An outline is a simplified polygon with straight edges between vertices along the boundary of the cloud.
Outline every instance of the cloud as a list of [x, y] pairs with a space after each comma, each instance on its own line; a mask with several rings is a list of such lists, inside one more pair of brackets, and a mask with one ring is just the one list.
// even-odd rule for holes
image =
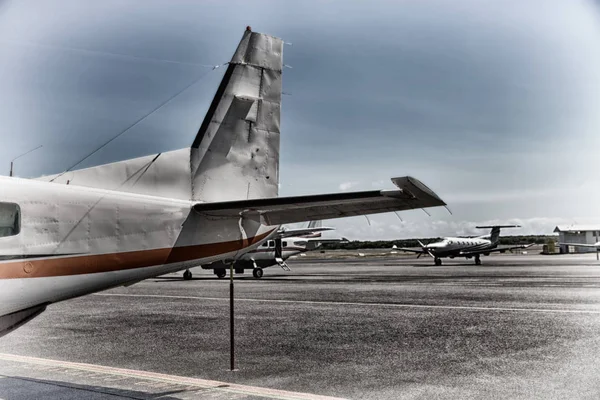
[[359, 182], [355, 181], [350, 181], [352, 182], [345, 182], [340, 184], [339, 187], [340, 190], [345, 191], [350, 190], [350, 189], [359, 185]]
[[579, 223], [600, 223], [600, 219], [547, 217], [471, 220], [445, 220], [426, 217], [420, 221], [417, 214], [404, 217], [402, 222], [392, 214], [369, 216], [370, 225], [364, 217], [358, 217], [324, 221], [324, 225], [336, 228], [335, 235], [347, 237], [351, 240], [391, 240], [415, 238], [426, 238], [456, 236], [470, 236], [487, 234], [488, 230], [477, 229], [476, 226], [513, 224], [522, 226], [521, 228], [507, 229], [503, 230], [501, 234], [506, 236], [515, 235], [552, 235], [554, 229], [557, 225]]

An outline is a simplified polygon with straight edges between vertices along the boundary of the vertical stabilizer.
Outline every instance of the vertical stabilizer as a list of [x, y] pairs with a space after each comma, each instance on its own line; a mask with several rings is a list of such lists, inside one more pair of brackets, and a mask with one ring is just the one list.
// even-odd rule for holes
[[491, 229], [490, 234], [483, 237], [488, 237], [489, 235], [489, 238], [492, 243], [498, 243], [499, 241], [499, 237], [501, 228], [518, 228], [521, 226], [517, 225], [494, 225], [490, 226], [476, 226], [476, 228], [481, 229]]
[[281, 39], [253, 32], [248, 27], [227, 69], [191, 149], [192, 195], [193, 200], [208, 202], [273, 197], [278, 196], [281, 92], [282, 84], [282, 53], [283, 43]]
[[202, 124], [191, 147], [154, 155], [116, 162], [38, 179], [52, 182], [188, 200], [209, 202], [274, 197], [278, 195], [281, 90], [282, 86], [282, 40], [268, 35], [252, 32], [248, 26], [230, 62]]
[[502, 228], [498, 227], [493, 227], [490, 232], [490, 239], [492, 243], [496, 243], [499, 241], [500, 229]]

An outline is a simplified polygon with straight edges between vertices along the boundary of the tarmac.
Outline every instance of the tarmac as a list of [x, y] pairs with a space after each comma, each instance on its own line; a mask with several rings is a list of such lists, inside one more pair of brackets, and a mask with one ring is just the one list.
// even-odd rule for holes
[[472, 260], [445, 260], [442, 267], [432, 267], [432, 259], [392, 255], [337, 258], [315, 253], [310, 257], [299, 257], [290, 261], [291, 273], [277, 267], [267, 268], [259, 281], [249, 273], [235, 278], [236, 371], [229, 371], [229, 279], [218, 279], [209, 271], [195, 269], [192, 281], [183, 281], [178, 273], [48, 306], [43, 314], [0, 340], [0, 400], [31, 399], [318, 399], [341, 398], [372, 399], [529, 399], [600, 398], [600, 265], [594, 254], [553, 256], [531, 255], [494, 255], [482, 258], [483, 265], [475, 266]]

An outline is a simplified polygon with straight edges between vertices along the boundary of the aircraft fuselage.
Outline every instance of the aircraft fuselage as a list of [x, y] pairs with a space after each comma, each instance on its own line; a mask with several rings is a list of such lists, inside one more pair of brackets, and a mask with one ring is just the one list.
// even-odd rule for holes
[[16, 235], [5, 229], [0, 237], [0, 328], [3, 316], [27, 309], [142, 280], [151, 277], [222, 259], [236, 258], [242, 253], [253, 249], [278, 228], [265, 226], [251, 221], [245, 225], [245, 232], [241, 233], [239, 218], [210, 218], [201, 216], [192, 210], [192, 203], [187, 201], [14, 178], [0, 177], [0, 204], [19, 206], [18, 229]]
[[450, 257], [463, 257], [472, 252], [483, 252], [486, 250], [490, 250], [495, 249], [498, 245], [498, 243], [484, 238], [471, 238], [449, 237], [439, 242], [428, 244], [426, 247], [429, 252], [435, 257], [439, 258]]

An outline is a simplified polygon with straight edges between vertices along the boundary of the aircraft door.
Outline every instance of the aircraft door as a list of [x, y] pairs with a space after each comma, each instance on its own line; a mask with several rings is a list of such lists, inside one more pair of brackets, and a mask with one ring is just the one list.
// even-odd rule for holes
[[283, 250], [282, 241], [280, 237], [279, 239], [275, 239], [275, 260], [278, 265], [284, 270], [286, 271], [290, 271], [290, 269], [283, 258]]
[[278, 238], [279, 239], [275, 239], [275, 258], [278, 259], [283, 259], [283, 258], [282, 239]]

